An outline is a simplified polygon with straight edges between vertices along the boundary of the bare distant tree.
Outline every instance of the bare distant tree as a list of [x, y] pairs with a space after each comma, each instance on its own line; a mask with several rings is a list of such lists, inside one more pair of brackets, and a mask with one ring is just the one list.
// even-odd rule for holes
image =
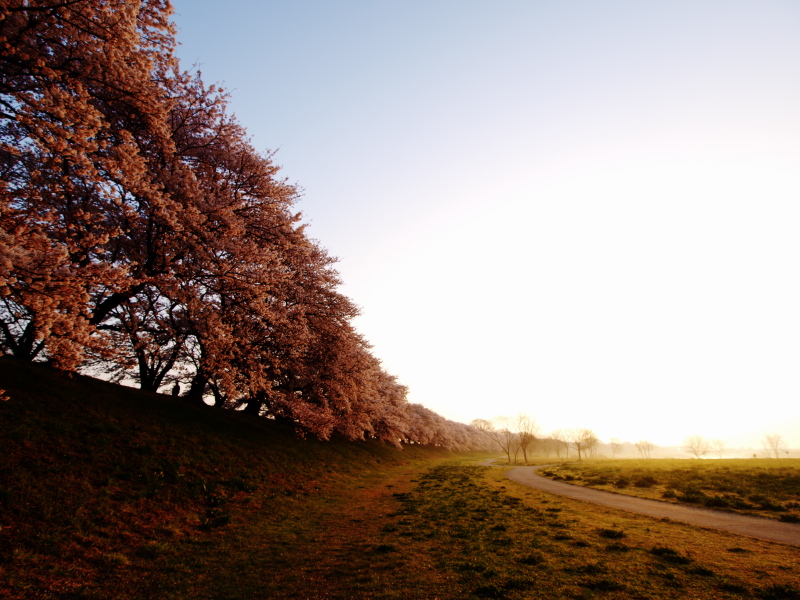
[[763, 438], [763, 443], [764, 449], [769, 457], [779, 458], [781, 452], [786, 450], [784, 441], [781, 435], [777, 434], [765, 434]]
[[506, 452], [509, 464], [511, 464], [511, 458], [513, 455], [513, 463], [517, 465], [517, 460], [520, 449], [520, 438], [515, 429], [516, 423], [516, 419], [506, 416], [496, 416], [491, 420], [497, 432], [503, 439], [501, 446], [506, 448]]
[[561, 458], [562, 452], [565, 454], [565, 458], [569, 458], [569, 449], [570, 445], [568, 440], [567, 433], [563, 429], [559, 429], [552, 432], [550, 435], [552, 442], [552, 447], [559, 459]]
[[582, 460], [584, 453], [590, 452], [592, 448], [596, 446], [599, 440], [592, 430], [587, 428], [580, 428], [569, 431], [568, 438], [570, 445], [578, 452], [578, 460]]
[[508, 431], [512, 433], [511, 444], [511, 451], [514, 455], [514, 464], [516, 465], [519, 461], [519, 454], [522, 449], [522, 440], [520, 440], [519, 433], [510, 429]]
[[546, 437], [540, 436], [535, 440], [535, 445], [538, 449], [538, 453], [545, 457], [549, 458], [552, 451], [551, 444], [553, 442]]
[[516, 427], [518, 439], [518, 445], [522, 452], [525, 463], [528, 463], [527, 452], [532, 443], [536, 441], [540, 430], [540, 426], [536, 420], [525, 413], [520, 413], [516, 419]]
[[696, 458], [700, 458], [708, 454], [711, 450], [711, 445], [705, 438], [699, 435], [692, 435], [685, 439], [684, 442], [683, 448], [687, 453], [691, 454]]
[[726, 449], [726, 445], [724, 441], [718, 439], [711, 441], [711, 446], [713, 453], [717, 455], [720, 460], [723, 456]]
[[539, 437], [536, 441], [536, 444], [539, 450], [539, 454], [545, 457], [549, 457], [550, 453], [550, 449], [548, 446], [548, 439]]
[[600, 439], [593, 433], [591, 438], [588, 440], [587, 449], [587, 454], [591, 457], [595, 458], [597, 456], [597, 452], [600, 444]]
[[517, 435], [510, 428], [509, 417], [496, 417], [491, 421], [484, 419], [476, 419], [471, 422], [471, 425], [483, 433], [490, 439], [497, 444], [507, 457], [508, 464], [511, 464], [511, 458], [516, 442]]
[[652, 442], [645, 440], [641, 440], [635, 444], [639, 452], [644, 459], [651, 459], [651, 452], [655, 446]]
[[610, 438], [610, 446], [612, 454], [612, 458], [616, 458], [617, 453], [621, 452], [623, 445], [621, 441], [617, 438]]

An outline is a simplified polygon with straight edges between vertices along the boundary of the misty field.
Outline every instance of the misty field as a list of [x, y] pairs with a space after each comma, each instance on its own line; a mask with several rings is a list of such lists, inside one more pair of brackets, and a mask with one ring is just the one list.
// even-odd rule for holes
[[800, 522], [800, 459], [734, 459], [712, 460], [682, 459], [624, 460], [571, 462], [539, 471], [545, 476], [570, 483], [635, 496], [766, 517], [788, 522]]

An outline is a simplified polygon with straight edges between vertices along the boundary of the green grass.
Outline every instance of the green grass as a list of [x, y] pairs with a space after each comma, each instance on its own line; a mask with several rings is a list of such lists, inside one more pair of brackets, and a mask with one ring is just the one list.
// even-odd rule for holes
[[800, 459], [727, 459], [721, 460], [659, 459], [655, 460], [630, 460], [574, 462], [546, 469], [541, 474], [573, 483], [630, 495], [766, 517], [789, 522], [800, 522]]

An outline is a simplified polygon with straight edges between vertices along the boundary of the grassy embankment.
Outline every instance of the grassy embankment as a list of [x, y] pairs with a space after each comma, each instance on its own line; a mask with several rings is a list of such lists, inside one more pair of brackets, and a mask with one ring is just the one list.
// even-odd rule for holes
[[402, 451], [378, 442], [298, 440], [291, 430], [264, 419], [249, 418], [241, 413], [194, 406], [167, 396], [146, 393], [80, 376], [68, 378], [43, 367], [0, 357], [0, 385], [11, 399], [0, 404], [0, 597], [131, 598], [149, 586], [200, 585], [206, 568], [193, 559], [208, 550], [211, 564], [230, 559], [229, 539], [246, 529], [262, 536], [258, 559], [277, 565], [315, 526], [324, 528], [320, 520], [346, 503], [348, 496], [411, 467], [451, 455], [438, 448], [409, 447]]
[[475, 457], [454, 457], [436, 449], [408, 448], [402, 453], [384, 445], [299, 440], [282, 428], [241, 415], [188, 406], [179, 401], [80, 378], [64, 379], [46, 370], [0, 358], [0, 386], [10, 390], [11, 401], [0, 404], [0, 439], [5, 453], [0, 472], [0, 598], [196, 599], [325, 598], [458, 599], [469, 598], [798, 598], [799, 549], [627, 514], [554, 497], [504, 479], [505, 467], [475, 467]]
[[607, 460], [572, 462], [542, 471], [543, 475], [571, 483], [624, 494], [771, 518], [794, 523], [800, 522], [800, 459], [733, 459], [711, 460], [683, 459], [656, 459], [652, 460]]

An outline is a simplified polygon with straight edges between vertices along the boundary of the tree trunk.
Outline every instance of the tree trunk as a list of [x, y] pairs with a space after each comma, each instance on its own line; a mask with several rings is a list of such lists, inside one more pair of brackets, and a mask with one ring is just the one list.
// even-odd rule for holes
[[219, 389], [217, 385], [210, 385], [214, 398], [214, 406], [220, 408], [224, 407], [226, 399]]
[[108, 316], [110, 312], [144, 289], [145, 283], [139, 283], [124, 292], [114, 292], [103, 300], [95, 309], [92, 316], [89, 321], [91, 325], [98, 325]]
[[196, 404], [203, 404], [203, 396], [208, 379], [207, 377], [200, 372], [198, 372], [191, 381], [190, 388], [186, 396], [189, 401]]
[[20, 359], [28, 361], [33, 361], [37, 355], [41, 352], [44, 347], [44, 341], [42, 340], [36, 345], [36, 328], [32, 319], [27, 325], [22, 335], [15, 339], [9, 327], [4, 322], [0, 322], [2, 326], [4, 337], [8, 343], [11, 350], [12, 355]]
[[244, 413], [259, 416], [261, 411], [262, 403], [260, 399], [255, 397], [251, 397], [253, 398], [248, 399], [243, 410]]

